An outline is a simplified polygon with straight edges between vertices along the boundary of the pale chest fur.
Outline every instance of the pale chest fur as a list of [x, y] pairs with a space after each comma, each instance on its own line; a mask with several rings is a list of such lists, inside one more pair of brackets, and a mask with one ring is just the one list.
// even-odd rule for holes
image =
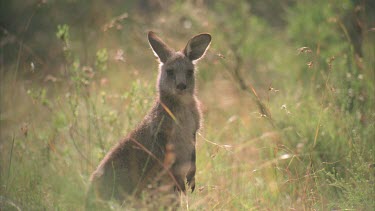
[[171, 131], [170, 138], [168, 141], [168, 143], [173, 145], [174, 151], [176, 155], [176, 162], [181, 166], [179, 170], [182, 175], [186, 175], [187, 172], [191, 165], [191, 160], [192, 154], [195, 148], [195, 134], [199, 127], [199, 114], [198, 109], [194, 106], [182, 106], [174, 111], [174, 115], [176, 119], [177, 123], [173, 124]]
[[189, 138], [193, 137], [199, 126], [198, 123], [198, 117], [199, 119], [197, 112], [193, 110], [195, 109], [188, 108], [184, 107], [186, 108], [180, 108], [178, 112], [175, 112], [176, 124], [174, 124], [174, 129], [173, 127], [174, 134], [177, 139], [182, 138], [179, 136], [185, 137], [189, 137]]

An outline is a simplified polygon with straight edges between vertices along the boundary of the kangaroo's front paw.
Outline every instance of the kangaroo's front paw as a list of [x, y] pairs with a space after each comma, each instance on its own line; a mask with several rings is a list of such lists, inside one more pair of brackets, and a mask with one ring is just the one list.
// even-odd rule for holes
[[190, 178], [187, 178], [187, 183], [190, 188], [191, 188], [191, 192], [194, 192], [195, 186], [195, 177], [194, 176]]
[[177, 191], [185, 193], [186, 192], [186, 188], [183, 180], [182, 179], [178, 179], [176, 178], [175, 184], [176, 183], [174, 187], [174, 190]]

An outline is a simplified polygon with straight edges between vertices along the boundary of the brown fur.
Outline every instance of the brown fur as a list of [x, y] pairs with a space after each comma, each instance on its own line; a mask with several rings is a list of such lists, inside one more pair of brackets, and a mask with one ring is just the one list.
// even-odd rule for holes
[[195, 185], [195, 173], [196, 169], [195, 158], [195, 135], [200, 126], [201, 117], [198, 100], [195, 95], [195, 69], [194, 62], [203, 56], [211, 41], [211, 36], [207, 34], [201, 34], [192, 38], [184, 49], [176, 52], [170, 48], [153, 33], [149, 31], [148, 36], [150, 45], [160, 61], [158, 81], [158, 94], [153, 107], [136, 129], [109, 151], [89, 179], [91, 183], [88, 194], [88, 206], [95, 202], [97, 198], [105, 200], [116, 199], [122, 202], [128, 197], [138, 196], [146, 189], [152, 187], [167, 187], [167, 190], [176, 190], [186, 192], [185, 181], [193, 192]]

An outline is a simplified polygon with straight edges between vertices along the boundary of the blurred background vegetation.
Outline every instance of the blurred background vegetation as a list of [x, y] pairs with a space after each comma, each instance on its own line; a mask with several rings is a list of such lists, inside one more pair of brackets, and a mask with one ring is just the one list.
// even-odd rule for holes
[[[192, 0], [188, 1], [156, 0], [115, 0], [103, 1], [69, 0], [64, 1], [48, 0], [29, 1], [7, 0], [0, 2], [0, 98], [0, 210], [82, 210], [89, 176], [106, 152], [139, 122], [153, 103], [157, 65], [146, 39], [147, 31], [153, 30], [175, 49], [183, 48], [190, 37], [201, 32], [212, 33], [212, 44], [204, 59], [200, 61], [197, 79], [204, 116], [204, 126], [199, 133], [197, 150], [197, 190], [184, 200], [182, 209], [201, 210], [375, 210], [375, 204], [375, 6], [375, 2], [368, 0], [236, 0]], [[109, 209], [121, 209], [118, 205], [109, 203]]]

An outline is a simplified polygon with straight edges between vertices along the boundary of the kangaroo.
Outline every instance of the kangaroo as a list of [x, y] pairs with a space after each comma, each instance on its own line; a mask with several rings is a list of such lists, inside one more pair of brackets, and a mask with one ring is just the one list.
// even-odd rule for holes
[[157, 83], [157, 96], [152, 108], [137, 127], [108, 152], [90, 178], [90, 184], [87, 204], [93, 203], [96, 199], [107, 200], [114, 199], [122, 202], [129, 196], [139, 196], [141, 192], [153, 184], [164, 185], [169, 185], [171, 191], [176, 190], [181, 193], [186, 193], [185, 182], [193, 193], [195, 186], [196, 160], [196, 131], [201, 127], [201, 113], [196, 95], [195, 80], [195, 62], [203, 57], [211, 42], [211, 34], [199, 34], [190, 39], [184, 49], [180, 51], [176, 51], [166, 45], [154, 32], [150, 31], [148, 35], [148, 41], [155, 55], [159, 60], [159, 71]]

